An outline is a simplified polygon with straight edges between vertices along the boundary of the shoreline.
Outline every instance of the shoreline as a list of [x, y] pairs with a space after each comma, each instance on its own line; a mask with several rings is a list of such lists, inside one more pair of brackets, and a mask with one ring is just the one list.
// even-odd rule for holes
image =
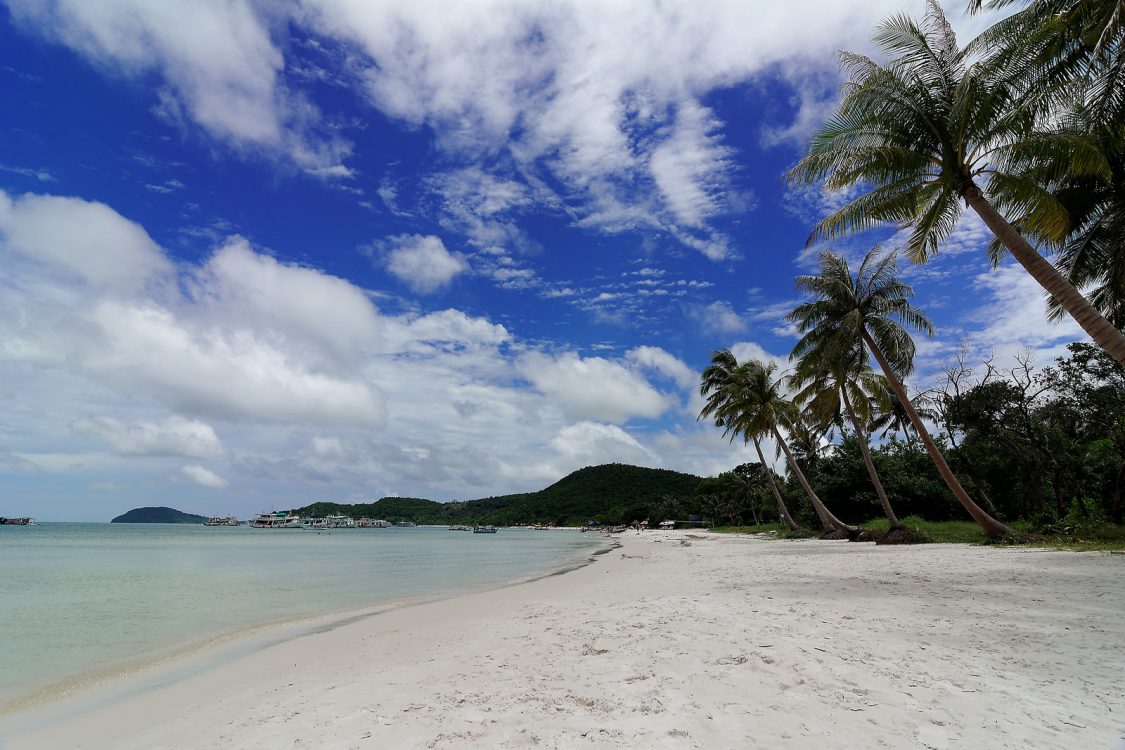
[[[80, 714], [96, 708], [103, 708], [144, 690], [158, 688], [207, 672], [227, 659], [258, 651], [296, 639], [325, 632], [402, 608], [408, 608], [519, 585], [566, 573], [592, 564], [596, 557], [617, 547], [611, 538], [576, 555], [574, 561], [540, 572], [453, 589], [434, 596], [396, 598], [365, 605], [253, 623], [208, 635], [188, 643], [160, 647], [135, 656], [115, 659], [92, 668], [29, 683], [26, 689], [0, 701], [0, 730], [8, 719], [44, 714], [51, 720]], [[4, 748], [4, 731], [0, 731], [0, 749]]]
[[301, 743], [336, 747], [718, 747], [745, 745], [804, 747], [814, 740], [828, 746], [942, 747], [1015, 745], [1036, 747], [1121, 746], [1125, 702], [1117, 685], [1125, 643], [1125, 592], [1119, 582], [1125, 563], [1119, 556], [951, 545], [893, 548], [820, 541], [771, 541], [724, 535], [652, 531], [615, 537], [617, 544], [577, 570], [380, 613], [263, 647], [198, 673], [14, 735], [4, 732], [5, 748], [102, 747], [254, 747]]

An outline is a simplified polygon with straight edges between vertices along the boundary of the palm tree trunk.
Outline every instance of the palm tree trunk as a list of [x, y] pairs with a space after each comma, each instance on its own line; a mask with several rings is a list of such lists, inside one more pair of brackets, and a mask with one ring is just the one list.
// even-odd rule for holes
[[847, 525], [831, 513], [815, 493], [791, 452], [786, 442], [775, 425], [773, 431], [774, 435], [785, 454], [790, 465], [818, 514], [829, 530], [837, 530], [849, 533], [854, 533], [859, 531], [858, 527]]
[[929, 434], [909, 399], [902, 384], [872, 337], [864, 327], [862, 337], [874, 356], [911, 419], [913, 425], [942, 478], [956, 498], [982, 529], [987, 536], [992, 537], [1012, 533], [1011, 529], [988, 514], [973, 501], [955, 477], [940, 451]]
[[761, 464], [765, 470], [771, 489], [772, 493], [777, 504], [781, 519], [791, 530], [797, 530], [799, 526], [790, 515], [781, 496], [772, 471], [766, 463], [759, 442], [757, 438], [751, 438], [755, 447]]
[[855, 431], [860, 447], [863, 459], [884, 513], [890, 523], [890, 529], [902, 528], [901, 523], [892, 509], [876, 470], [870, 453], [867, 436], [853, 410], [845, 385], [840, 389], [844, 406]]
[[1058, 300], [1062, 306], [1094, 341], [1120, 364], [1125, 365], [1125, 335], [1115, 327], [1061, 274], [993, 207], [976, 184], [969, 180], [961, 195], [1029, 274], [1052, 296]]

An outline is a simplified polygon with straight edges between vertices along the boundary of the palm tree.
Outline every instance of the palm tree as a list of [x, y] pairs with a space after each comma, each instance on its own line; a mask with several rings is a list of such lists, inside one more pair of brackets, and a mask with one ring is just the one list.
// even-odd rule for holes
[[901, 14], [881, 24], [874, 38], [892, 60], [883, 66], [860, 54], [841, 53], [840, 60], [849, 78], [836, 114], [814, 135], [808, 154], [787, 174], [791, 183], [811, 185], [822, 180], [828, 190], [870, 185], [874, 187], [818, 222], [809, 239], [810, 243], [868, 229], [889, 221], [911, 227], [905, 250], [913, 262], [924, 263], [952, 232], [962, 211], [962, 200], [977, 214], [1011, 254], [1106, 352], [1125, 365], [1125, 338], [1000, 212], [1009, 209], [1039, 222], [1025, 230], [1059, 238], [1069, 225], [1066, 212], [1050, 192], [1020, 172], [1033, 163], [1048, 164], [1058, 175], [1109, 177], [1104, 156], [1085, 139], [1034, 130], [1055, 91], [1027, 86], [1027, 60], [1013, 59], [997, 65], [984, 58], [970, 63], [970, 55], [960, 47], [939, 5], [931, 0], [921, 25]]
[[801, 360], [832, 362], [850, 356], [859, 346], [865, 360], [868, 352], [877, 361], [943, 479], [953, 494], [989, 537], [1012, 533], [1009, 528], [989, 515], [972, 500], [953, 474], [908, 397], [900, 378], [912, 371], [915, 346], [903, 323], [932, 336], [933, 326], [923, 313], [909, 304], [914, 290], [898, 278], [895, 253], [881, 253], [876, 246], [867, 253], [854, 278], [845, 259], [830, 250], [822, 251], [819, 256], [819, 275], [802, 275], [797, 278], [797, 288], [813, 296], [812, 300], [798, 305], [788, 316], [803, 336], [794, 348], [791, 356]]
[[[707, 400], [698, 418], [714, 417], [716, 426], [723, 427], [726, 435], [733, 441], [736, 430], [724, 415], [731, 410], [732, 404], [744, 390], [745, 372], [741, 370], [736, 358], [727, 348], [712, 353], [711, 364], [702, 372], [700, 392]], [[745, 441], [752, 442], [769, 481], [772, 494], [778, 507], [780, 517], [791, 531], [800, 528], [787, 510], [772, 472], [766, 463], [760, 444], [762, 434], [752, 429], [741, 429]]]
[[[1058, 267], [1075, 287], [1086, 290], [1091, 304], [1114, 325], [1120, 328], [1125, 324], [1125, 130], [1119, 125], [1099, 125], [1093, 122], [1088, 107], [1076, 106], [1057, 116], [1052, 126], [1058, 132], [1088, 138], [1092, 146], [1100, 150], [1109, 168], [1109, 176], [1055, 176], [1043, 165], [1029, 165], [1025, 171], [1028, 176], [1045, 185], [1066, 212], [1069, 219], [1068, 232], [1060, 238], [1028, 229], [1044, 223], [1026, 212], [1012, 222], [1034, 241], [1052, 250]], [[1058, 300], [1048, 295], [1048, 311], [1050, 319], [1057, 319], [1065, 313]], [[995, 264], [1003, 252], [1003, 247], [994, 241], [988, 248]]]
[[[1125, 9], [1120, 0], [1031, 0], [1024, 8], [994, 24], [969, 45], [972, 50], [984, 52], [1000, 64], [1012, 64], [1013, 60], [1028, 60], [1028, 86], [1062, 88], [1074, 99], [1091, 108], [1099, 127], [1120, 121], [1125, 108]], [[1012, 5], [1017, 0], [970, 0], [969, 9], [973, 13], [984, 7], [994, 9]]]
[[861, 346], [856, 346], [836, 359], [825, 361], [814, 355], [808, 355], [798, 360], [795, 374], [791, 378], [793, 385], [800, 389], [795, 401], [809, 404], [810, 411], [820, 419], [822, 423], [835, 421], [841, 410], [846, 414], [856, 435], [865, 465], [879, 501], [892, 529], [903, 528], [888, 499], [870, 453], [868, 435], [863, 425], [870, 423], [872, 402], [888, 403], [886, 380], [872, 371]]
[[743, 504], [751, 510], [755, 527], [759, 525], [759, 520], [756, 512], [757, 484], [754, 480], [747, 476], [743, 476], [733, 472], [729, 490], [737, 507]]
[[[704, 370], [700, 390], [701, 396], [710, 396], [699, 418], [714, 417], [716, 425], [724, 428], [724, 435], [742, 434], [746, 439], [753, 439], [761, 461], [765, 465], [759, 442], [764, 435], [772, 435], [784, 453], [790, 466], [826, 529], [852, 534], [859, 532], [857, 527], [846, 524], [832, 514], [818, 497], [798, 464], [781, 431], [793, 418], [795, 410], [792, 403], [781, 395], [780, 380], [773, 376], [777, 365], [753, 360], [740, 365], [732, 353], [725, 349], [713, 353], [711, 365]], [[774, 496], [780, 502], [779, 493]]]
[[[901, 432], [910, 440], [909, 430], [913, 427], [910, 417], [906, 409], [900, 401], [896, 392], [892, 390], [887, 394], [887, 400], [885, 404], [873, 404], [870, 425], [871, 433], [881, 429], [880, 438], [886, 438], [890, 433]], [[937, 418], [936, 412], [925, 405], [925, 400], [921, 396], [917, 396], [910, 401], [911, 405], [922, 419], [933, 421]]]

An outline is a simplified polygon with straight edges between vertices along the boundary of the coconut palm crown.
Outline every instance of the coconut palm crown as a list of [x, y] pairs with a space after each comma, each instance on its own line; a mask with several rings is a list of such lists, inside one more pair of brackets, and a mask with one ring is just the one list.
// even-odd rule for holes
[[767, 477], [782, 520], [791, 530], [799, 527], [786, 508], [772, 473], [768, 468], [760, 443], [762, 438], [772, 433], [778, 421], [785, 423], [792, 414], [792, 406], [783, 399], [772, 380], [770, 371], [764, 372], [759, 363], [740, 364], [734, 354], [727, 349], [713, 351], [710, 365], [701, 374], [700, 395], [707, 399], [699, 415], [700, 419], [713, 418], [716, 426], [724, 428], [723, 434], [732, 440], [740, 433], [745, 441], [754, 444], [760, 463], [766, 468]]
[[1034, 164], [1036, 176], [1050, 180], [1089, 175], [1110, 179], [1105, 154], [1085, 137], [1066, 131], [1041, 132], [1035, 128], [1062, 93], [1053, 87], [1028, 87], [1027, 60], [1008, 60], [1004, 66], [973, 58], [960, 47], [939, 5], [931, 1], [921, 24], [904, 15], [893, 16], [880, 26], [874, 38], [890, 59], [883, 65], [864, 55], [842, 52], [839, 59], [847, 76], [839, 108], [814, 136], [808, 152], [787, 174], [791, 184], [820, 184], [832, 191], [860, 185], [866, 191], [815, 224], [809, 243], [894, 223], [910, 228], [904, 252], [914, 262], [925, 262], [953, 232], [965, 203], [973, 209], [1019, 263], [1060, 303], [1101, 347], [1125, 364], [1125, 336], [1108, 322], [1070, 282], [1027, 242], [1001, 212], [1027, 217], [1026, 232], [1060, 240], [1071, 230], [1067, 212], [1047, 186], [1025, 176]]

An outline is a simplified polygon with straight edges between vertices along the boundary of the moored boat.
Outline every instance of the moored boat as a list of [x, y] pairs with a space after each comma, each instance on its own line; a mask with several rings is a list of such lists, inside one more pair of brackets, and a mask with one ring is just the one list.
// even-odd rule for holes
[[248, 524], [250, 528], [265, 529], [302, 529], [303, 527], [301, 518], [286, 511], [275, 511], [273, 512], [260, 514]]
[[396, 527], [407, 528], [412, 528], [416, 526], [414, 522], [406, 520], [402, 520], [395, 524]]
[[447, 530], [454, 531], [466, 531], [470, 530], [470, 527], [465, 525], [455, 524], [449, 526]]
[[34, 519], [30, 517], [22, 517], [6, 518], [0, 517], [0, 525], [16, 525], [20, 526], [37, 525]]
[[363, 528], [389, 528], [392, 524], [388, 521], [381, 519], [377, 519], [361, 518], [357, 523], [358, 527]]
[[240, 526], [240, 521], [235, 517], [230, 516], [226, 517], [211, 517], [204, 521], [202, 525], [209, 526]]
[[494, 534], [498, 531], [497, 527], [490, 525], [485, 526], [476, 526], [472, 529], [474, 534]]

